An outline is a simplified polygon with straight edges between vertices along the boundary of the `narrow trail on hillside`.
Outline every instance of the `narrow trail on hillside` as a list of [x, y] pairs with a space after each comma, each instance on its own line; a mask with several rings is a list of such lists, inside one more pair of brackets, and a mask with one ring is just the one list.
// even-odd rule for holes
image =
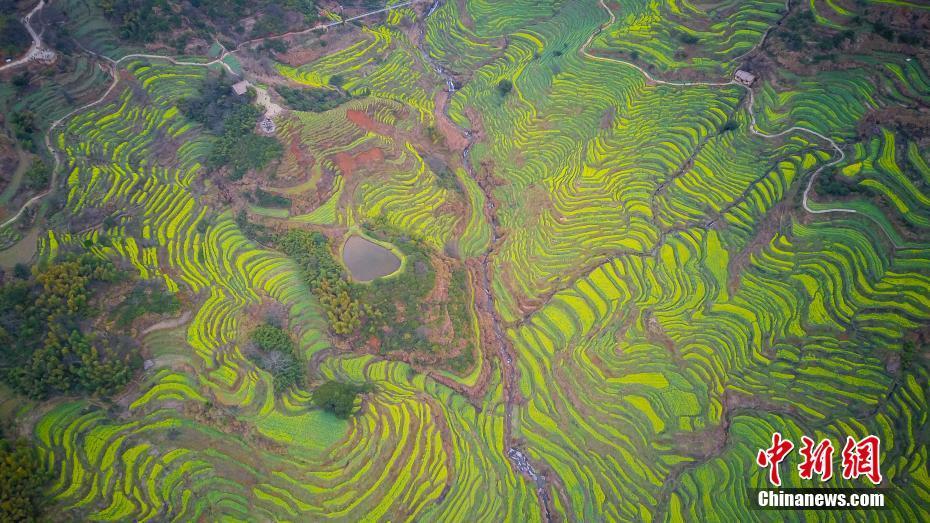
[[41, 35], [32, 27], [31, 20], [34, 15], [45, 7], [45, 0], [40, 0], [34, 8], [27, 14], [21, 20], [30, 35], [32, 42], [29, 49], [23, 56], [4, 65], [0, 66], [0, 72], [9, 69], [28, 63], [31, 60], [38, 57], [42, 52], [47, 51], [44, 47], [42, 42]]
[[[582, 55], [593, 60], [622, 64], [637, 70], [651, 83], [658, 85], [719, 87], [737, 86], [747, 90], [749, 97], [747, 109], [750, 120], [749, 130], [751, 134], [767, 139], [776, 139], [794, 132], [800, 132], [808, 134], [826, 142], [835, 152], [833, 159], [829, 162], [822, 165], [811, 174], [802, 196], [802, 206], [807, 213], [816, 214], [841, 213], [861, 215], [875, 223], [887, 238], [895, 249], [900, 247], [896, 242], [893, 234], [886, 230], [883, 224], [871, 216], [855, 209], [839, 207], [834, 207], [815, 209], [810, 206], [810, 193], [817, 177], [824, 169], [841, 163], [846, 156], [842, 148], [832, 139], [814, 130], [800, 126], [793, 126], [780, 132], [772, 134], [761, 131], [758, 127], [754, 111], [754, 92], [752, 88], [733, 80], [725, 82], [682, 82], [668, 81], [656, 78], [640, 66], [624, 60], [596, 55], [590, 52], [589, 48], [594, 39], [606, 28], [615, 23], [616, 18], [613, 12], [608, 8], [603, 0], [599, 0], [599, 5], [609, 14], [609, 20], [597, 28], [588, 38], [580, 50]], [[757, 49], [765, 40], [772, 28], [769, 28], [759, 43], [742, 56], [746, 55]]]
[[[119, 67], [124, 61], [137, 58], [165, 60], [175, 65], [209, 67], [220, 64], [233, 76], [242, 77], [246, 75], [236, 73], [224, 59], [238, 51], [245, 46], [270, 40], [322, 30], [377, 14], [387, 12], [427, 0], [408, 0], [408, 1], [358, 15], [342, 20], [314, 26], [304, 30], [258, 38], [241, 43], [232, 52], [223, 48], [223, 53], [216, 59], [206, 62], [193, 62], [166, 55], [139, 53], [131, 53], [115, 59], [107, 55], [90, 50], [75, 40], [78, 46], [86, 53], [110, 64], [109, 73], [113, 80], [106, 92], [99, 98], [75, 109], [52, 122], [44, 138], [45, 146], [55, 159], [48, 188], [27, 200], [12, 217], [0, 224], [0, 229], [14, 224], [28, 208], [34, 205], [53, 192], [56, 186], [58, 173], [61, 162], [58, 151], [52, 147], [51, 137], [54, 131], [61, 123], [77, 113], [100, 103], [107, 98], [119, 82]], [[44, 50], [41, 39], [41, 34], [36, 32], [31, 23], [31, 17], [45, 6], [45, 0], [40, 1], [22, 20], [33, 39], [33, 44], [25, 57], [0, 67], [0, 71], [26, 63], [38, 52]]]
[[65, 115], [53, 121], [50, 126], [44, 137], [45, 148], [52, 154], [54, 161], [48, 188], [44, 191], [34, 196], [25, 202], [20, 208], [17, 213], [0, 225], [0, 229], [4, 228], [16, 222], [31, 205], [35, 204], [52, 192], [57, 183], [57, 178], [61, 163], [60, 151], [53, 147], [51, 138], [54, 131], [61, 123], [79, 112], [91, 107], [100, 103], [108, 97], [118, 83], [119, 79], [118, 71], [112, 68], [109, 71], [112, 77], [112, 82], [106, 91], [98, 98], [73, 110]]
[[[810, 206], [810, 193], [818, 176], [825, 169], [845, 161], [846, 155], [842, 148], [832, 139], [814, 130], [801, 126], [793, 126], [776, 133], [767, 133], [759, 129], [754, 111], [755, 93], [751, 87], [733, 80], [725, 82], [682, 82], [668, 81], [656, 78], [643, 68], [633, 63], [624, 60], [600, 56], [591, 53], [589, 49], [592, 42], [604, 29], [615, 23], [616, 19], [613, 13], [607, 6], [603, 0], [599, 0], [599, 4], [608, 14], [609, 20], [598, 27], [588, 38], [580, 49], [580, 53], [588, 59], [621, 64], [636, 69], [652, 84], [686, 87], [690, 86], [721, 87], [735, 86], [744, 88], [748, 94], [747, 110], [749, 118], [749, 130], [751, 134], [764, 139], [776, 139], [795, 132], [805, 133], [826, 142], [835, 152], [832, 159], [812, 172], [802, 194], [802, 208], [810, 214], [820, 214], [839, 213], [860, 215], [875, 223], [887, 238], [894, 249], [899, 248], [892, 233], [887, 230], [881, 222], [869, 215], [852, 208], [834, 207], [815, 209]], [[754, 47], [733, 60], [738, 60], [750, 54], [761, 47], [777, 24], [767, 28], [760, 40]], [[667, 482], [665, 487], [677, 481], [677, 473], [671, 478], [671, 483]], [[668, 504], [667, 491], [663, 496], [663, 504]], [[790, 0], [786, 0], [785, 7], [787, 12], [790, 8]]]
[[[518, 372], [515, 364], [514, 349], [502, 327], [502, 322], [496, 308], [491, 282], [491, 266], [490, 259], [501, 240], [500, 227], [491, 190], [477, 175], [470, 161], [470, 152], [477, 139], [476, 133], [454, 121], [449, 113], [449, 106], [452, 96], [456, 91], [456, 84], [452, 74], [448, 71], [430, 55], [425, 39], [425, 22], [446, 0], [435, 0], [421, 22], [420, 40], [417, 46], [424, 60], [446, 84], [448, 94], [444, 99], [442, 108], [438, 113], [463, 135], [468, 143], [461, 152], [461, 162], [468, 176], [473, 179], [484, 193], [485, 201], [484, 213], [491, 229], [490, 245], [480, 259], [475, 292], [475, 308], [491, 319], [492, 332], [487, 334], [488, 341], [497, 347], [497, 355], [501, 367], [504, 401], [504, 451], [513, 470], [533, 482], [544, 520], [548, 522], [553, 520], [553, 501], [550, 496], [550, 487], [554, 486], [562, 493], [561, 484], [549, 475], [539, 471], [530, 458], [513, 439], [513, 407], [519, 398]], [[545, 464], [541, 464], [543, 469], [552, 470]]]

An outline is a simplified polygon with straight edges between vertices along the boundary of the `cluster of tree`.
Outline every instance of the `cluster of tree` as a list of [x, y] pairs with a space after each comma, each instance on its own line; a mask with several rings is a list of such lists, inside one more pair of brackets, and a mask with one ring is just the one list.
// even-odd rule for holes
[[868, 190], [864, 187], [860, 187], [854, 182], [841, 180], [835, 168], [831, 166], [826, 168], [818, 175], [815, 188], [818, 194], [841, 197], [856, 193], [860, 193]]
[[54, 30], [45, 30], [42, 34], [43, 43], [50, 48], [56, 50], [61, 56], [68, 56], [73, 54], [78, 50], [75, 39], [72, 34], [72, 30], [79, 29], [69, 24], [70, 19], [69, 10], [72, 6], [63, 2], [47, 2], [41, 11], [41, 23], [43, 28], [54, 28]]
[[344, 77], [340, 74], [333, 74], [328, 80], [329, 85], [338, 89], [342, 89], [346, 81]]
[[324, 235], [316, 231], [290, 230], [276, 238], [276, 246], [296, 261], [301, 268], [306, 281], [325, 309], [329, 318], [331, 327], [335, 333], [345, 335], [354, 332], [361, 325], [361, 308], [358, 300], [353, 297], [351, 285], [345, 280], [342, 268], [333, 257], [328, 241]]
[[272, 4], [265, 8], [252, 26], [249, 38], [258, 38], [270, 35], [281, 34], [287, 31], [288, 26], [286, 20], [286, 15], [283, 6], [276, 4]]
[[278, 86], [274, 88], [284, 99], [288, 106], [295, 110], [316, 113], [327, 111], [337, 107], [351, 98], [351, 95], [337, 89], [311, 88], [298, 89], [285, 86]]
[[739, 123], [732, 117], [726, 121], [721, 127], [718, 134], [722, 134], [733, 131], [739, 128]]
[[313, 391], [312, 400], [316, 406], [329, 412], [342, 419], [348, 418], [351, 414], [358, 394], [369, 391], [368, 387], [349, 384], [333, 381], [327, 381]]
[[683, 31], [677, 31], [676, 36], [679, 41], [686, 45], [694, 45], [700, 42], [699, 37], [693, 34]]
[[505, 96], [509, 94], [513, 88], [513, 82], [507, 79], [501, 79], [497, 85], [497, 89], [501, 96]]
[[797, 52], [803, 50], [806, 44], [806, 39], [810, 37], [811, 33], [811, 29], [815, 23], [813, 13], [807, 10], [801, 10], [788, 16], [778, 29], [772, 34], [782, 41], [787, 49]]
[[12, 77], [11, 83], [18, 93], [21, 93], [28, 89], [32, 79], [32, 75], [30, 74], [28, 70], [24, 70]]
[[241, 21], [251, 17], [257, 18], [248, 37], [252, 38], [285, 32], [298, 27], [289, 25], [287, 21], [298, 22], [303, 25], [310, 25], [318, 19], [318, 10], [313, 0], [261, 0], [257, 1], [241, 0], [192, 0], [183, 2], [167, 0], [96, 0], [105, 16], [117, 27], [121, 38], [133, 42], [146, 43], [174, 35], [190, 37], [192, 31], [199, 32], [208, 31], [244, 36]]
[[[366, 336], [379, 338], [382, 352], [401, 350], [408, 351], [432, 351], [436, 349], [427, 337], [427, 327], [425, 298], [435, 285], [435, 273], [430, 262], [427, 247], [399, 232], [392, 229], [386, 223], [380, 222], [375, 226], [382, 237], [398, 248], [406, 258], [407, 269], [389, 278], [381, 278], [365, 284], [355, 286], [354, 293], [359, 301], [364, 304], [365, 318], [363, 332]], [[372, 235], [378, 234], [372, 226], [365, 231]]]
[[287, 332], [277, 326], [265, 323], [259, 326], [251, 333], [250, 338], [254, 345], [259, 349], [258, 353], [249, 356], [261, 368], [272, 374], [275, 394], [279, 394], [294, 385], [302, 385], [304, 381], [304, 372], [297, 355], [295, 343]]
[[847, 42], [852, 42], [855, 37], [855, 32], [851, 30], [843, 30], [845, 31], [832, 32], [832, 34], [822, 33], [816, 41], [817, 48], [821, 51], [827, 52], [835, 50]]
[[260, 244], [266, 245], [273, 244], [278, 236], [268, 227], [264, 225], [250, 221], [246, 210], [242, 209], [236, 214], [236, 222], [237, 226], [243, 233], [249, 239]]
[[851, 30], [837, 31], [821, 26], [816, 32], [811, 29], [818, 25], [812, 11], [802, 9], [790, 15], [774, 34], [782, 41], [787, 49], [796, 52], [804, 51], [809, 45], [823, 52], [833, 51], [845, 42], [854, 40], [855, 32]]
[[36, 122], [34, 113], [26, 110], [13, 113], [10, 122], [14, 135], [24, 149], [32, 152], [36, 152], [36, 145], [34, 137], [38, 130], [38, 126]]
[[43, 160], [37, 160], [33, 162], [25, 173], [25, 180], [27, 188], [31, 190], [38, 190], [48, 186], [51, 174], [51, 169]]
[[251, 105], [241, 105], [224, 121], [223, 132], [215, 143], [207, 162], [212, 168], [228, 167], [230, 171], [230, 178], [234, 180], [241, 179], [248, 171], [262, 169], [275, 160], [280, 158], [283, 153], [283, 148], [280, 142], [274, 138], [257, 134], [254, 129], [258, 117], [262, 114], [260, 109]]
[[35, 448], [25, 440], [12, 440], [4, 438], [0, 440], [0, 521], [7, 522], [21, 521], [26, 522], [39, 520], [42, 514], [44, 497], [43, 490], [49, 478], [44, 469]]
[[271, 39], [265, 40], [259, 45], [259, 50], [264, 51], [268, 51], [279, 54], [284, 53], [289, 49], [289, 45], [285, 41], [281, 39]]
[[186, 98], [179, 104], [179, 108], [186, 117], [201, 124], [208, 130], [217, 134], [222, 133], [226, 120], [237, 110], [251, 101], [249, 97], [235, 95], [232, 89], [232, 83], [224, 69], [218, 76], [211, 76], [203, 83], [196, 96]]
[[276, 2], [264, 2], [258, 19], [251, 29], [250, 37], [255, 38], [284, 33], [296, 27], [287, 23], [289, 12], [301, 14], [301, 23], [305, 26], [311, 25], [319, 20], [319, 13], [314, 0], [286, 0], [282, 2], [280, 0]]
[[258, 187], [254, 192], [254, 201], [260, 206], [274, 208], [289, 208], [293, 202], [289, 198], [266, 191]]
[[98, 0], [98, 5], [106, 17], [116, 23], [121, 38], [134, 42], [147, 43], [167, 33], [181, 25], [182, 19], [180, 15], [167, 0]]
[[336, 280], [328, 279], [322, 279], [316, 289], [319, 300], [326, 310], [330, 324], [336, 334], [351, 334], [361, 325], [361, 310], [359, 301], [350, 295], [350, 285], [343, 279]]
[[0, 0], [0, 58], [10, 57], [14, 57], [26, 51], [31, 42], [31, 38], [25, 27], [19, 20], [17, 16], [17, 7], [19, 2], [12, 0]]
[[168, 291], [162, 283], [158, 281], [138, 283], [120, 304], [115, 308], [113, 313], [116, 319], [116, 325], [122, 328], [130, 326], [134, 320], [147, 313], [162, 314], [175, 314], [181, 309], [181, 302], [177, 295]]
[[[812, 11], [804, 9], [792, 14], [785, 21], [773, 35], [782, 41], [787, 49], [796, 52], [800, 52], [810, 48], [826, 53], [836, 50], [848, 42], [854, 42], [856, 37], [856, 31], [863, 31], [867, 34], [874, 34], [890, 42], [897, 42], [907, 45], [921, 45], [926, 39], [922, 34], [904, 29], [897, 30], [880, 19], [874, 20], [868, 20], [858, 15], [851, 18], [843, 30], [835, 30], [818, 24]], [[820, 55], [821, 59], [829, 58], [829, 55]]]
[[[427, 248], [416, 241], [392, 229], [384, 223], [379, 223], [376, 230], [366, 225], [368, 234], [380, 234], [402, 251], [406, 259], [408, 269], [390, 278], [383, 278], [362, 284], [349, 282], [341, 265], [335, 260], [328, 239], [317, 231], [292, 230], [274, 237], [273, 245], [295, 260], [301, 268], [307, 283], [326, 311], [331, 327], [336, 334], [347, 335], [359, 332], [367, 339], [376, 338], [383, 353], [397, 350], [412, 351], [434, 351], [438, 347], [428, 338], [426, 297], [435, 285], [436, 276], [431, 264]], [[439, 305], [444, 308], [443, 318], [449, 317], [456, 333], [467, 333], [470, 328], [469, 322], [467, 278], [463, 270], [454, 271], [447, 302]], [[469, 367], [473, 356], [470, 351], [464, 352], [459, 365], [463, 368]]]
[[474, 363], [474, 347], [471, 341], [472, 337], [464, 334], [471, 332], [472, 327], [470, 323], [470, 308], [471, 304], [468, 300], [470, 293], [468, 286], [467, 272], [460, 268], [453, 271], [450, 277], [449, 286], [447, 291], [448, 301], [446, 305], [446, 312], [452, 324], [452, 328], [457, 342], [461, 344], [461, 353], [447, 362], [449, 366], [453, 371], [463, 374], [471, 369]]
[[284, 0], [283, 5], [289, 9], [301, 13], [304, 18], [304, 23], [309, 25], [319, 20], [319, 12], [316, 4], [314, 0]]
[[101, 344], [96, 337], [87, 336], [78, 330], [68, 330], [52, 325], [44, 338], [44, 343], [33, 351], [29, 361], [8, 370], [6, 378], [9, 385], [18, 392], [39, 399], [46, 398], [56, 392], [85, 394], [108, 395], [117, 391], [131, 379], [132, 371], [127, 359], [119, 359], [111, 349]]
[[904, 30], [899, 30], [887, 25], [881, 20], [877, 20], [871, 23], [873, 32], [889, 42], [898, 42], [907, 45], [917, 46], [922, 44], [926, 39], [926, 34], [915, 33]]
[[117, 280], [121, 275], [111, 263], [87, 254], [38, 269], [30, 278], [11, 281], [0, 288], [0, 345], [6, 349], [0, 352], [0, 378], [18, 393], [40, 399], [60, 393], [103, 394], [111, 393], [128, 383], [133, 370], [127, 357], [118, 357], [115, 351], [98, 336], [85, 333], [82, 324], [95, 313], [89, 305], [93, 293], [92, 287]]

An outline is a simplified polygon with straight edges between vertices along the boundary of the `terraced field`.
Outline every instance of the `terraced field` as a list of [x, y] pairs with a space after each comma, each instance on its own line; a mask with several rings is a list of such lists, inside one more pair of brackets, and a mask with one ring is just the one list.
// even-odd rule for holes
[[[4, 213], [6, 245], [38, 237], [32, 265], [43, 266], [82, 252], [111, 261], [136, 280], [156, 282], [181, 300], [183, 311], [172, 318], [141, 317], [123, 334], [136, 342], [143, 365], [127, 387], [116, 395], [28, 400], [0, 387], [0, 414], [13, 433], [31, 441], [49, 478], [46, 497], [52, 520], [123, 521], [607, 521], [930, 520], [928, 460], [930, 357], [930, 137], [919, 124], [930, 108], [930, 40], [866, 54], [836, 48], [838, 67], [812, 67], [808, 74], [761, 69], [751, 88], [730, 80], [737, 69], [765, 59], [765, 40], [780, 41], [782, 22], [809, 12], [812, 31], [840, 31], [876, 14], [930, 21], [930, 11], [918, 3], [844, 0], [714, 2], [555, 0], [410, 2], [345, 24], [313, 27], [274, 53], [257, 45], [217, 46], [213, 56], [157, 58], [123, 42], [93, 2], [61, 1], [67, 27], [78, 45], [41, 87], [14, 101], [12, 87], [0, 89], [0, 103], [35, 115], [54, 174], [48, 196], [11, 201]], [[888, 510], [871, 512], [751, 511], [745, 488], [767, 486], [767, 472], [754, 461], [775, 431], [792, 440], [881, 437], [882, 492], [894, 493]], [[336, 263], [343, 238], [364, 233], [416, 260], [382, 281], [430, 282], [413, 306], [391, 295], [399, 322], [422, 321], [402, 350], [382, 350], [377, 341], [403, 329], [379, 325], [371, 304], [357, 304], [363, 321], [347, 334], [334, 328], [332, 300], [309, 265], [285, 253], [279, 235], [295, 230], [319, 232]], [[225, 175], [211, 154], [223, 136], [191, 117], [187, 103], [220, 76], [265, 90], [282, 111], [271, 115], [282, 158], [237, 180]], [[271, 317], [293, 340], [301, 378], [281, 393], [274, 372], [258, 360], [250, 333]], [[315, 402], [328, 381], [358, 387], [350, 416], [336, 416]], [[287, 105], [284, 87], [345, 98], [333, 107], [302, 111]], [[817, 486], [797, 476], [794, 455], [781, 468], [785, 487]], [[871, 482], [835, 475], [829, 487], [872, 487]], [[357, 296], [379, 296], [377, 283], [345, 285]], [[103, 310], [96, 327], [111, 328]]]

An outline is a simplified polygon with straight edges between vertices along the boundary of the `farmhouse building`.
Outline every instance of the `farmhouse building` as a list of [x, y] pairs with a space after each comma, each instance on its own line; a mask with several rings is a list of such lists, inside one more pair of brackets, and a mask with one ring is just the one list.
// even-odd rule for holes
[[735, 80], [740, 83], [748, 87], [750, 87], [754, 82], [756, 78], [755, 75], [744, 70], [737, 70], [735, 74]]
[[236, 83], [232, 85], [233, 92], [237, 95], [241, 96], [246, 93], [249, 86], [249, 82], [245, 80]]

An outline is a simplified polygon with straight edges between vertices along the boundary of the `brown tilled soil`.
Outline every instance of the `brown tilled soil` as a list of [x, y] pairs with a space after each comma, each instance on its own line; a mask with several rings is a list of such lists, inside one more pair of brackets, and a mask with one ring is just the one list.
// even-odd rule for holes
[[393, 136], [397, 134], [397, 129], [389, 125], [377, 121], [372, 118], [366, 113], [362, 111], [354, 109], [348, 109], [346, 112], [346, 118], [354, 124], [367, 131], [385, 136]]
[[373, 169], [384, 161], [384, 153], [380, 148], [374, 147], [358, 153], [340, 152], [333, 156], [332, 159], [336, 164], [342, 174], [348, 178], [359, 168]]
[[282, 167], [278, 169], [279, 177], [283, 180], [291, 181], [295, 178], [294, 174], [298, 178], [306, 175], [311, 169], [315, 163], [315, 158], [302, 148], [299, 136], [296, 133], [291, 136], [287, 142], [287, 153], [282, 163]]

